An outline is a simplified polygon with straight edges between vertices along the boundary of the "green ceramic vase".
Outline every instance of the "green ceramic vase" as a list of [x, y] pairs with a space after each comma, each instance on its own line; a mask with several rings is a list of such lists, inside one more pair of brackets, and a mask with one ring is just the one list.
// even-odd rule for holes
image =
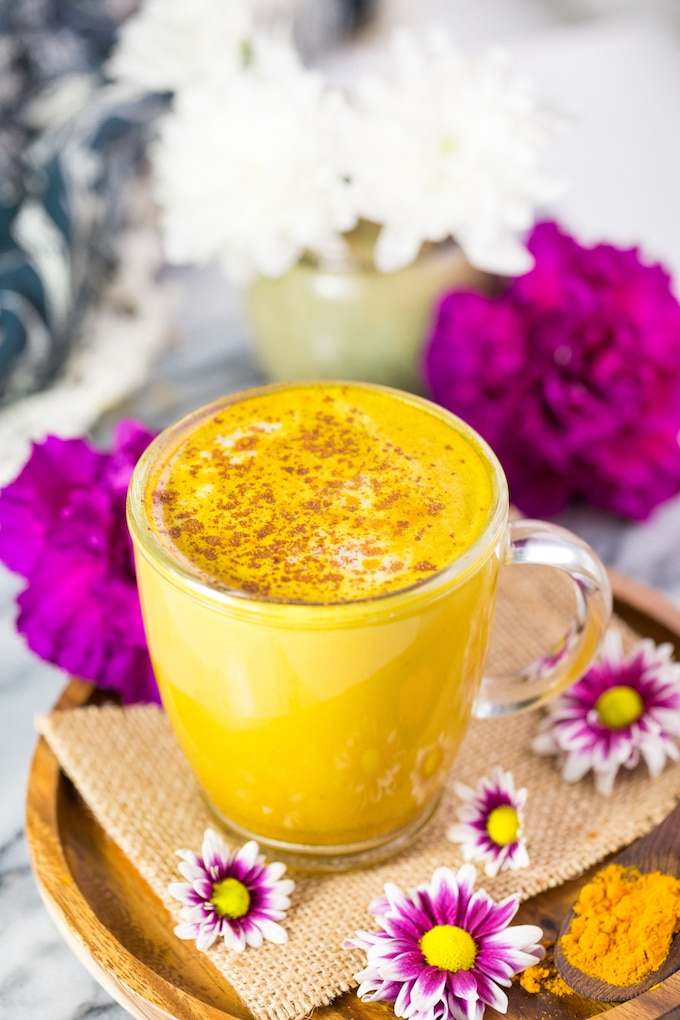
[[454, 242], [424, 246], [417, 260], [405, 268], [392, 273], [380, 273], [374, 266], [372, 252], [379, 228], [363, 222], [347, 239], [347, 253], [331, 257], [308, 252], [287, 274], [275, 279], [260, 278], [246, 291], [246, 306], [250, 323], [252, 344], [263, 369], [272, 382], [311, 378], [367, 381], [423, 393], [421, 359], [437, 300], [449, 289], [469, 287], [489, 289], [490, 277], [471, 267]]

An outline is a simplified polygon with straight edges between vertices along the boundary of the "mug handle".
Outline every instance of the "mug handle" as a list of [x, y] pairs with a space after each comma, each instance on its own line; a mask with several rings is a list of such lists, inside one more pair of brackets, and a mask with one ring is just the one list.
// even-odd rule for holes
[[513, 673], [498, 677], [484, 677], [474, 708], [474, 715], [479, 718], [488, 718], [534, 708], [565, 689], [586, 671], [597, 651], [611, 616], [612, 604], [611, 586], [605, 568], [590, 546], [565, 528], [542, 521], [522, 519], [508, 522], [501, 562], [505, 565], [533, 564], [554, 567], [565, 573], [572, 580], [576, 601], [575, 617], [563, 638], [548, 653]]

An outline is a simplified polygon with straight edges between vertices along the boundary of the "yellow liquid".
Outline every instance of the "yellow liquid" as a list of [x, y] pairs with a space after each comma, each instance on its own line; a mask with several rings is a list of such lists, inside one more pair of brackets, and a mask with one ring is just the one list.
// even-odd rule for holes
[[462, 574], [429, 592], [421, 582], [454, 562], [487, 529], [495, 508], [494, 468], [464, 428], [427, 410], [426, 404], [383, 391], [333, 384], [278, 388], [231, 404], [227, 401], [179, 430], [150, 473], [145, 495], [151, 528], [174, 558], [217, 592], [214, 597], [196, 598], [185, 584], [170, 580], [137, 545], [137, 569], [148, 639], [165, 707], [183, 749], [211, 804], [225, 820], [263, 840], [299, 846], [356, 846], [378, 841], [408, 827], [435, 801], [469, 721], [485, 659], [498, 563], [496, 551], [485, 547]]
[[160, 533], [182, 558], [215, 582], [251, 595], [307, 602], [346, 602], [407, 587], [440, 570], [470, 546], [486, 523], [492, 494], [487, 465], [466, 439], [437, 417], [404, 404], [382, 391], [328, 384], [322, 387], [285, 388], [247, 399], [209, 415], [183, 439], [153, 481], [146, 509]]

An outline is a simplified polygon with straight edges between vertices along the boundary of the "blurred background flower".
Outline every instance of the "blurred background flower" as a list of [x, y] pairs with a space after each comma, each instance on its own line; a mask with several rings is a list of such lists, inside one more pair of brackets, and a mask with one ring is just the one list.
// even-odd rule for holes
[[334, 116], [341, 98], [325, 90], [321, 76], [304, 68], [292, 47], [277, 40], [255, 36], [244, 70], [225, 81], [206, 78], [176, 92], [172, 112], [162, 119], [159, 139], [152, 151], [161, 228], [168, 260], [176, 264], [207, 264], [217, 259], [229, 279], [240, 285], [260, 275], [278, 277], [292, 267], [304, 249], [325, 249], [339, 243], [339, 233], [352, 227], [356, 220], [339, 166]]
[[412, 390], [422, 389], [418, 359], [434, 298], [446, 283], [453, 286], [481, 273], [515, 275], [533, 265], [525, 234], [563, 188], [559, 175], [542, 170], [544, 157], [566, 122], [563, 114], [538, 99], [530, 81], [516, 69], [508, 51], [493, 46], [470, 58], [457, 49], [444, 28], [429, 28], [417, 35], [402, 28], [374, 55], [370, 69], [337, 86], [306, 59], [292, 21], [264, 3], [230, 0], [229, 12], [204, 0], [194, 10], [176, 0], [148, 0], [125, 22], [106, 73], [133, 95], [164, 94], [169, 106], [158, 122], [158, 137], [148, 150], [164, 253], [169, 265], [199, 268], [217, 264], [227, 282], [243, 289], [250, 336], [259, 364], [269, 380], [332, 377], [378, 382]]
[[381, 70], [359, 80], [352, 92], [342, 131], [345, 153], [344, 174], [350, 186], [357, 216], [383, 226], [375, 249], [375, 264], [383, 273], [402, 268], [417, 258], [423, 243], [455, 238], [472, 264], [486, 271], [514, 275], [530, 268], [533, 260], [524, 243], [524, 234], [533, 224], [536, 212], [559, 194], [561, 182], [539, 171], [541, 159], [553, 140], [561, 121], [538, 102], [528, 79], [517, 72], [507, 51], [493, 47], [474, 57], [463, 56], [443, 30], [433, 30], [420, 42], [403, 30], [395, 35]]
[[657, 505], [680, 491], [680, 306], [672, 291], [670, 277], [661, 266], [643, 262], [638, 251], [601, 243], [587, 248], [551, 221], [536, 226], [528, 241], [536, 263], [530, 272], [508, 283], [496, 296], [454, 292], [442, 298], [425, 352], [425, 371], [432, 397], [475, 427], [497, 453], [507, 474], [514, 503], [527, 515], [556, 515], [572, 498], [635, 519], [645, 519]]
[[[457, 51], [443, 29], [429, 32], [422, 40], [399, 32], [379, 67], [340, 97], [317, 73], [303, 65], [291, 36], [261, 25], [247, 0], [231, 1], [228, 17], [219, 5], [204, 3], [189, 14], [178, 0], [169, 5], [153, 0], [126, 24], [107, 70], [114, 78], [147, 88], [173, 91], [173, 102], [161, 126], [161, 141], [152, 154], [167, 257], [173, 263], [205, 263], [218, 256], [229, 279], [240, 285], [259, 275], [279, 277], [308, 250], [325, 252], [342, 246], [342, 236], [364, 219], [382, 228], [375, 250], [375, 266], [384, 273], [412, 264], [424, 243], [454, 238], [474, 265], [493, 272], [516, 273], [532, 265], [522, 239], [541, 207], [558, 192], [558, 182], [540, 172], [539, 165], [562, 120], [535, 99], [530, 83], [515, 71], [508, 55], [497, 48], [469, 60]], [[188, 50], [190, 61], [178, 59]]]
[[189, 4], [182, 0], [145, 0], [134, 14], [122, 24], [113, 56], [109, 64], [109, 72], [113, 78], [127, 81], [150, 91], [173, 91], [201, 80], [206, 75], [217, 74], [222, 77], [230, 71], [236, 73], [241, 59], [240, 44], [251, 33], [253, 5], [242, 0], [231, 0], [227, 3], [216, 3], [212, 0], [194, 0]]

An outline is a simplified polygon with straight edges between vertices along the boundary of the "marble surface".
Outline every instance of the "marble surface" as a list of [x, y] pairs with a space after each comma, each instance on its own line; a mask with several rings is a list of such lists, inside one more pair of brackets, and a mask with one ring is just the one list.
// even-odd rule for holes
[[[0, 814], [0, 1017], [15, 1020], [84, 1020], [89, 1017], [122, 1020], [129, 1015], [97, 985], [63, 942], [40, 901], [32, 875], [24, 835], [24, 801], [27, 776], [35, 741], [34, 716], [50, 708], [65, 682], [64, 674], [32, 657], [14, 631], [14, 600], [21, 582], [0, 568]], [[144, 390], [99, 424], [97, 435], [104, 439], [116, 416], [132, 413], [158, 427], [212, 397], [262, 380], [248, 348], [247, 331], [238, 296], [228, 289], [214, 272], [176, 274], [184, 296], [178, 319], [175, 346], [162, 357]], [[656, 587], [680, 607], [680, 498], [662, 507], [646, 524], [636, 525], [586, 510], [571, 510], [561, 520], [591, 543], [607, 564]], [[491, 0], [485, 5], [464, 5], [467, 11], [498, 8], [514, 31], [554, 29], [574, 20], [573, 13], [608, 16], [616, 5], [599, 0], [577, 6], [558, 0], [543, 5], [525, 0], [495, 4]], [[477, 44], [491, 37], [491, 21], [471, 20], [468, 36]], [[679, 32], [669, 21], [663, 28], [677, 41]], [[517, 13], [514, 21], [506, 16], [509, 6]], [[655, 206], [652, 223], [661, 222]], [[450, 8], [462, 11], [463, 5], [451, 4]], [[439, 10], [442, 4], [428, 4]]]

